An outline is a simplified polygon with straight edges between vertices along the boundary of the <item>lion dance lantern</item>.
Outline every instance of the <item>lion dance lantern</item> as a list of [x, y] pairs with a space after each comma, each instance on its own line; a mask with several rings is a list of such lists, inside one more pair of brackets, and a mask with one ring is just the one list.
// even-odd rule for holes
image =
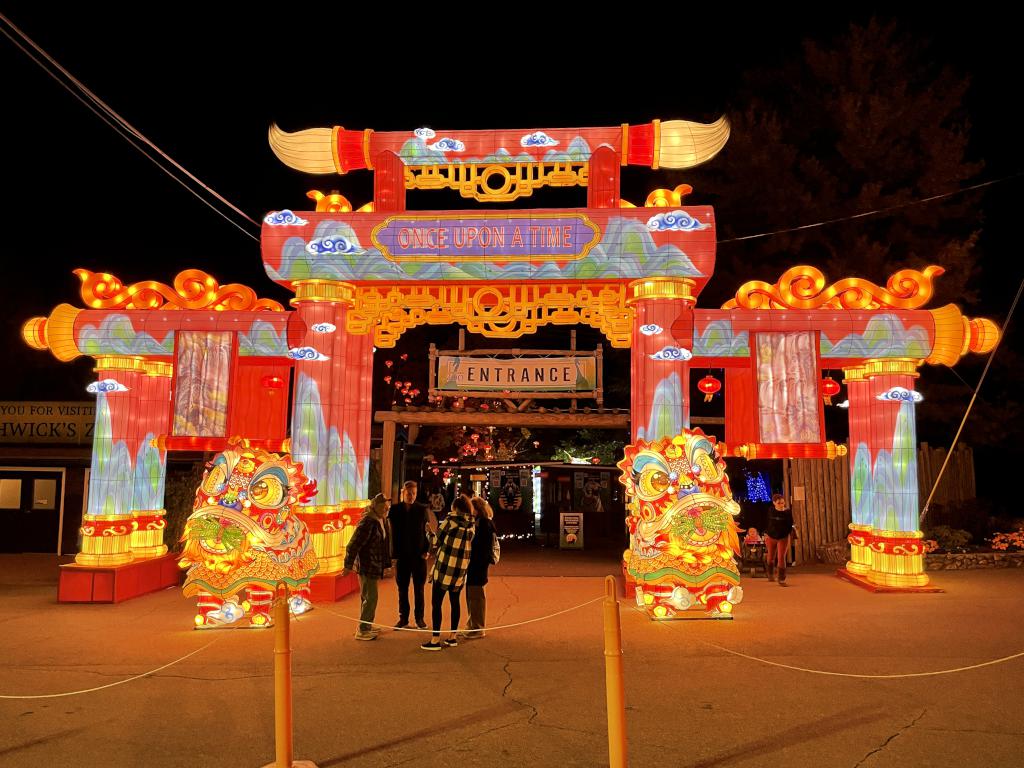
[[698, 430], [684, 429], [681, 435], [649, 442], [641, 439], [626, 447], [624, 459], [617, 464], [623, 473], [620, 479], [630, 497], [627, 521], [630, 532], [630, 549], [623, 554], [627, 585], [635, 589], [637, 603], [656, 619], [669, 619], [686, 610], [702, 610], [713, 616], [727, 616], [743, 597], [734, 555], [739, 553], [738, 527], [735, 519], [740, 507], [733, 501], [723, 461], [714, 457], [715, 439]]
[[315, 496], [317, 484], [308, 480], [300, 463], [249, 445], [247, 440], [236, 438], [210, 463], [196, 494], [194, 510], [187, 520], [182, 540], [185, 544], [179, 566], [189, 569], [183, 589], [185, 596], [198, 596], [197, 628], [230, 625], [247, 616], [251, 626], [262, 627], [271, 625], [271, 607], [277, 586], [284, 584], [289, 594], [289, 608], [295, 614], [309, 608], [309, 579], [319, 567], [308, 530], [296, 513], [297, 505]]

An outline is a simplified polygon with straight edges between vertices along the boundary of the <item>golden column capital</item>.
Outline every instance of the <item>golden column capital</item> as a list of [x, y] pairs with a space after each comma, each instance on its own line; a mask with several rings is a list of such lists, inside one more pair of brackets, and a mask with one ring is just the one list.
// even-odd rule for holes
[[628, 295], [625, 302], [627, 306], [642, 300], [665, 299], [677, 299], [692, 305], [697, 301], [691, 290], [695, 285], [695, 280], [688, 278], [666, 277], [652, 277], [632, 281], [628, 285]]
[[920, 375], [917, 370], [923, 360], [915, 358], [874, 358], [863, 361], [859, 366], [843, 367], [844, 382], [863, 381], [880, 375], [908, 375], [916, 378]]
[[142, 356], [126, 355], [95, 355], [96, 366], [95, 371], [107, 370], [105, 371], [115, 370], [134, 371], [143, 373], [147, 373], [147, 361]]
[[173, 364], [168, 362], [156, 361], [147, 361], [144, 361], [145, 375], [153, 377], [166, 377], [168, 378], [173, 376]]
[[293, 306], [298, 306], [304, 303], [326, 303], [345, 304], [350, 307], [354, 306], [356, 287], [352, 284], [340, 281], [317, 279], [310, 279], [306, 280], [298, 280], [293, 283], [296, 295], [289, 303]]

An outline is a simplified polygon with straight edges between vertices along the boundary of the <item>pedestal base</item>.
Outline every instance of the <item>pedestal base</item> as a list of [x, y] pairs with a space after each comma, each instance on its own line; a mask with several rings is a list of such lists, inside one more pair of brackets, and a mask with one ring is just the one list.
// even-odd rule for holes
[[[292, 768], [318, 768], [316, 764], [310, 761], [300, 760], [291, 762]], [[263, 768], [278, 768], [277, 761], [263, 766]]]
[[177, 564], [177, 556], [169, 554], [161, 557], [135, 561], [119, 566], [88, 566], [75, 563], [60, 566], [58, 593], [58, 603], [116, 603], [169, 587], [180, 585], [183, 574]]
[[325, 574], [317, 574], [310, 581], [310, 601], [315, 602], [335, 602], [348, 595], [359, 591], [359, 584], [357, 574], [351, 573], [343, 577], [340, 572]]
[[836, 570], [836, 576], [873, 593], [945, 593], [944, 589], [930, 585], [922, 586], [889, 586], [872, 583], [865, 577], [859, 574], [853, 573], [844, 568]]

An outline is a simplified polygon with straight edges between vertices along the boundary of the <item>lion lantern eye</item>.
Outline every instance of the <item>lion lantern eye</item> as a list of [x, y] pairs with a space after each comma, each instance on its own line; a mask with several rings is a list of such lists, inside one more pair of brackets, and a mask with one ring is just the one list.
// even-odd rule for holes
[[272, 475], [266, 475], [252, 483], [249, 490], [249, 497], [253, 502], [265, 507], [273, 507], [277, 506], [284, 500], [285, 494], [284, 488], [279, 478]]
[[225, 466], [221, 463], [217, 463], [209, 471], [203, 481], [201, 486], [204, 493], [210, 496], [215, 496], [222, 492], [227, 480], [227, 476]]
[[661, 470], [655, 469], [643, 472], [639, 479], [639, 490], [641, 495], [647, 497], [657, 497], [663, 495], [671, 485], [671, 481], [668, 474]]

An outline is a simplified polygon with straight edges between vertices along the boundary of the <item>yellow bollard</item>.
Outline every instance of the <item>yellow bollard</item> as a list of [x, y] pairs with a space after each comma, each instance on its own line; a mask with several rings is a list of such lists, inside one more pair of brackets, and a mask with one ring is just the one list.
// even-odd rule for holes
[[293, 758], [292, 729], [292, 691], [290, 633], [290, 620], [287, 589], [280, 584], [277, 591], [277, 600], [274, 607], [275, 641], [274, 653], [275, 695], [275, 768], [292, 768]]
[[274, 657], [275, 703], [275, 762], [263, 768], [317, 768], [314, 763], [307, 761], [293, 761], [292, 683], [291, 666], [290, 627], [290, 617], [287, 587], [283, 584], [279, 584], [273, 609], [273, 616], [275, 632]]
[[604, 602], [604, 653], [605, 659], [609, 754], [609, 768], [624, 768], [628, 765], [624, 694], [619, 605], [616, 596], [616, 584], [614, 576], [606, 576], [606, 594]]

